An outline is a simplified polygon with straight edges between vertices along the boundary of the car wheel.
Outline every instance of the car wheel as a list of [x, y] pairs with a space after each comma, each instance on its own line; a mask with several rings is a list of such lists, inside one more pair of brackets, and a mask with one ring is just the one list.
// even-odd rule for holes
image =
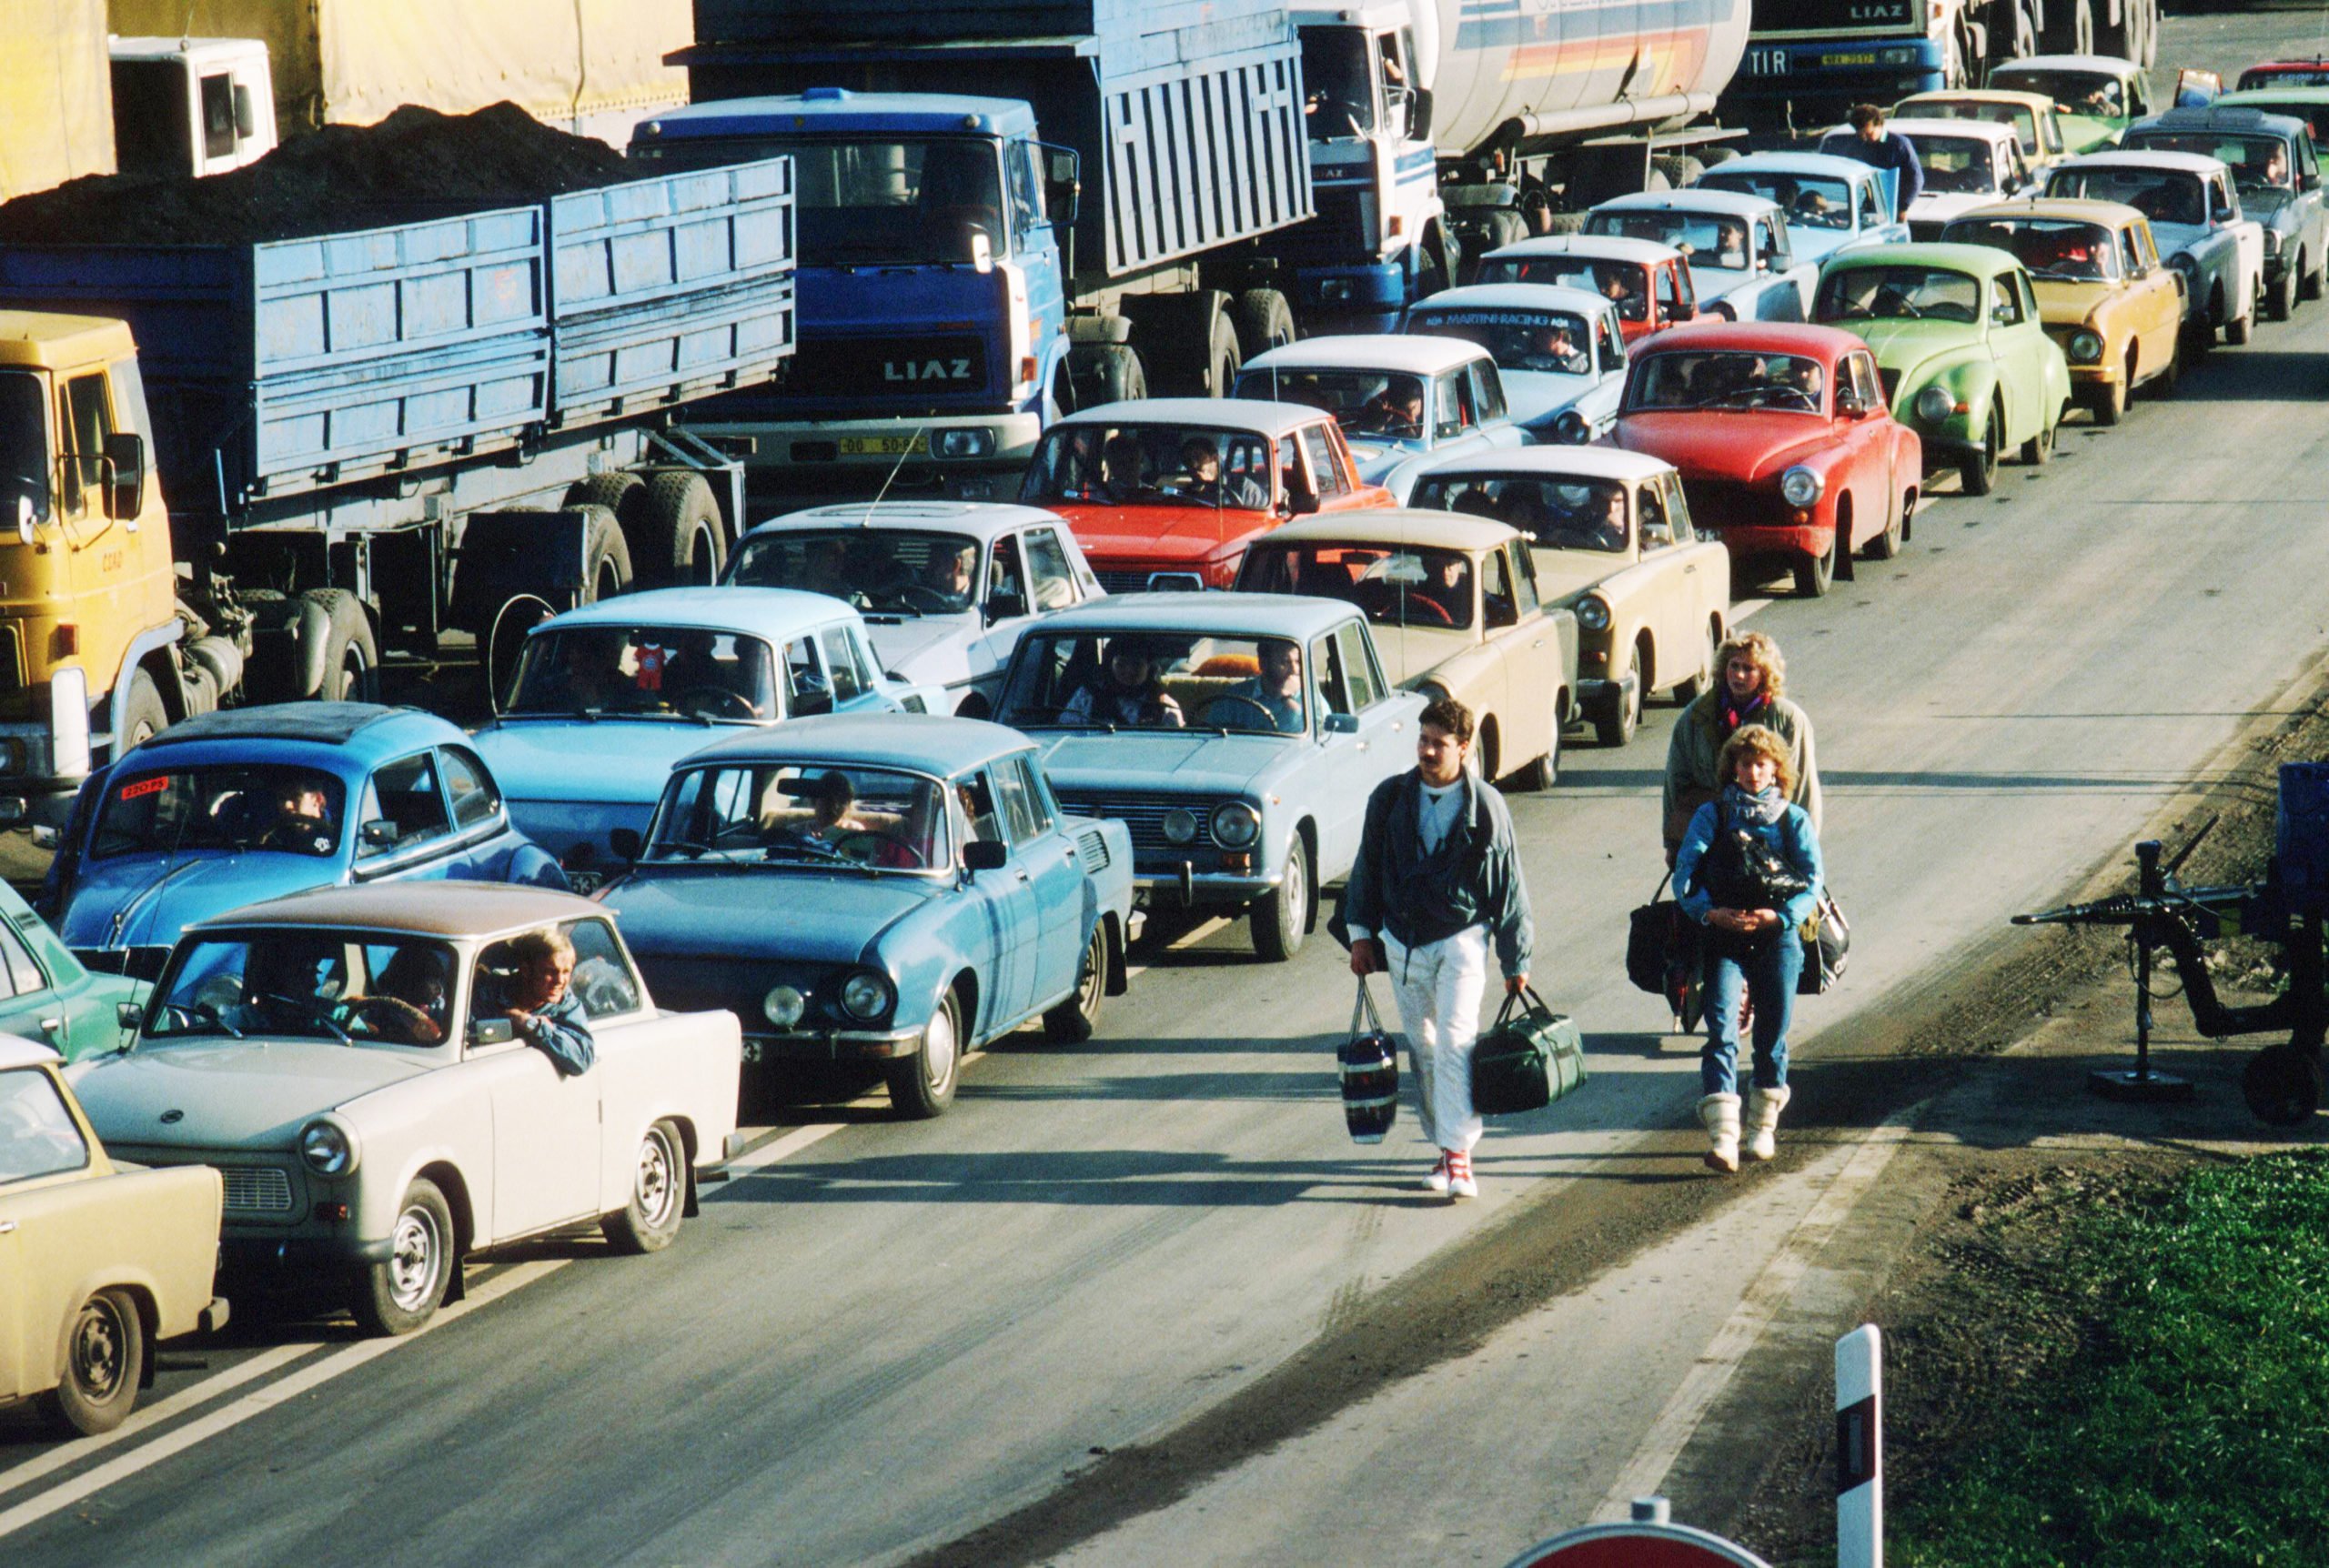
[[1796, 593], [1800, 597], [1812, 598], [1825, 597], [1832, 584], [1839, 548], [1838, 537], [1832, 533], [1827, 551], [1818, 557], [1807, 557], [1797, 560], [1793, 572]]
[[135, 1405], [144, 1365], [144, 1325], [134, 1300], [123, 1290], [100, 1290], [82, 1302], [69, 1334], [59, 1385], [41, 1397], [41, 1408], [53, 1428], [65, 1436], [101, 1434], [120, 1425]]
[[2315, 1054], [2288, 1041], [2260, 1050], [2248, 1062], [2243, 1072], [2243, 1094], [2253, 1113], [2261, 1121], [2276, 1127], [2307, 1124], [2318, 1111], [2323, 1098], [2323, 1070]]
[[2059, 418], [2058, 411], [2054, 417], [2043, 421], [2039, 431], [2021, 446], [2021, 454], [2023, 464], [2031, 466], [2043, 466], [2051, 461], [2056, 438]]
[[2325, 292], [2329, 292], [2329, 254], [2324, 254], [2320, 265], [2309, 270], [2304, 270], [2307, 264], [2301, 256], [2300, 262], [2301, 278], [2299, 287], [2300, 298], [2310, 301], [2322, 299]]
[[2235, 347], [2247, 345], [2253, 339], [2256, 309], [2256, 298], [2262, 292], [2261, 284], [2252, 286], [2252, 297], [2249, 309], [2239, 317], [2227, 320], [2224, 328], [2224, 339], [2227, 344]]
[[2266, 301], [2266, 311], [2269, 318], [2277, 321], [2287, 321], [2294, 316], [2297, 299], [2297, 271], [2293, 267], [2284, 269], [2279, 281], [2273, 288]]
[[1628, 661], [1618, 689], [1616, 706], [1609, 713], [1595, 719], [1597, 741], [1604, 747], [1616, 748], [1628, 744], [1637, 732], [1642, 712], [1644, 698], [1639, 645], [1635, 645], [1628, 651]]
[[1252, 938], [1256, 953], [1266, 961], [1278, 962], [1291, 959], [1301, 948], [1307, 929], [1310, 894], [1306, 846], [1298, 831], [1289, 845], [1284, 875], [1277, 888], [1253, 906], [1251, 912]]
[[961, 1020], [955, 994], [951, 988], [942, 995], [919, 1047], [912, 1057], [892, 1063], [886, 1074], [892, 1107], [902, 1119], [925, 1120], [943, 1115], [954, 1101], [959, 1077], [961, 1049]]
[[1993, 407], [1987, 424], [1982, 446], [1979, 452], [1961, 459], [1960, 469], [1964, 494], [1974, 497], [1986, 496], [1994, 488], [2000, 452], [2002, 442], [1999, 414]]
[[1695, 672], [1674, 687], [1672, 694], [1676, 707], [1686, 707], [1712, 688], [1720, 638], [1719, 626], [1710, 618], [1703, 630], [1698, 667]]
[[1095, 920], [1080, 962], [1074, 993], [1044, 1014], [1044, 1022], [1047, 1039], [1055, 1043], [1069, 1044], [1088, 1040], [1094, 1034], [1104, 998], [1107, 975], [1107, 944], [1104, 920]]
[[663, 1250], [677, 1237], [683, 1221], [690, 1176], [684, 1141], [677, 1126], [666, 1119], [654, 1122], [644, 1134], [638, 1151], [630, 1194], [625, 1207], [600, 1219], [601, 1231], [616, 1251], [636, 1255]]
[[2095, 423], [2102, 427], [2118, 425], [2123, 413], [2133, 372], [2133, 357], [2131, 350], [2125, 378], [2121, 381], [2092, 387], [2084, 401]]
[[358, 1269], [351, 1302], [353, 1314], [366, 1333], [400, 1336], [424, 1325], [440, 1306], [459, 1261], [455, 1255], [456, 1235], [449, 1206], [436, 1183], [421, 1178], [408, 1187], [390, 1232], [391, 1251], [388, 1259]]

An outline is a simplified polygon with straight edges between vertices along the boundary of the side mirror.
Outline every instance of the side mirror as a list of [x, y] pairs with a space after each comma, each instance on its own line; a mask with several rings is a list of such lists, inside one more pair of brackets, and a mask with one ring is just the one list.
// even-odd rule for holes
[[515, 1037], [514, 1024], [508, 1018], [496, 1016], [472, 1020], [468, 1028], [466, 1035], [467, 1043], [473, 1048], [507, 1043]]
[[1856, 396], [1839, 392], [1835, 405], [1837, 416], [1849, 419], [1858, 419], [1865, 416], [1867, 409]]
[[1409, 102], [1408, 117], [1410, 138], [1417, 140], [1428, 139], [1431, 135], [1434, 107], [1434, 96], [1431, 89], [1417, 88], [1412, 90]]
[[34, 824], [29, 830], [30, 841], [34, 848], [54, 851], [62, 844], [62, 832], [57, 827], [48, 824]]
[[257, 134], [255, 107], [250, 88], [247, 85], [237, 83], [232, 86], [233, 109], [237, 139], [248, 139]]
[[1696, 318], [1699, 313], [1694, 302], [1679, 302], [1670, 307], [1666, 312], [1668, 320], [1677, 322], [1692, 320]]
[[972, 873], [1000, 870], [1008, 863], [1009, 847], [1000, 839], [978, 839], [967, 842], [963, 850], [963, 866]]
[[376, 819], [364, 821], [359, 829], [361, 842], [368, 849], [385, 849], [393, 847], [398, 840], [398, 830], [394, 821], [387, 819]]
[[109, 518], [134, 520], [142, 513], [146, 490], [146, 461], [145, 439], [140, 434], [121, 431], [105, 437], [102, 457], [106, 468], [106, 508]]
[[608, 841], [610, 849], [614, 856], [626, 862], [637, 861], [643, 847], [641, 836], [636, 829], [625, 827], [610, 830]]
[[1074, 149], [1046, 144], [1037, 144], [1037, 149], [1044, 156], [1045, 213], [1050, 222], [1058, 227], [1073, 226], [1080, 210], [1080, 156]]
[[1353, 735], [1358, 733], [1359, 722], [1356, 714], [1341, 712], [1330, 712], [1325, 716], [1322, 728], [1324, 733], [1329, 735]]
[[1018, 594], [999, 591], [990, 596], [987, 607], [987, 618], [990, 624], [999, 620], [1022, 617], [1029, 613], [1024, 598]]
[[121, 1001], [116, 1003], [116, 1016], [118, 1028], [134, 1030], [142, 1027], [145, 1009], [141, 1003], [130, 1001]]
[[831, 690], [811, 688], [793, 693], [790, 710], [794, 717], [802, 717], [827, 714], [833, 710], [834, 703]]
[[1286, 492], [1286, 504], [1291, 515], [1298, 516], [1315, 514], [1320, 509], [1320, 499], [1316, 493], [1306, 487], [1288, 486]]

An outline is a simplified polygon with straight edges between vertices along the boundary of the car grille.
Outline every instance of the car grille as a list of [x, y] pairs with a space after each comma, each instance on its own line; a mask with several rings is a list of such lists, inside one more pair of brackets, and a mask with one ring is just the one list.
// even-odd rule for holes
[[1779, 522], [1780, 508], [1775, 492], [1766, 487], [1735, 481], [1693, 480], [1684, 483], [1692, 524], [1699, 528], [1754, 526]]
[[221, 1166], [225, 1210], [237, 1212], [281, 1214], [289, 1212], [294, 1205], [290, 1181], [283, 1169], [268, 1166]]
[[1098, 829], [1085, 829], [1075, 835], [1085, 874], [1090, 875], [1106, 869], [1112, 863], [1105, 835]]
[[[1203, 587], [1203, 574], [1195, 567], [1170, 567], [1143, 566], [1139, 568], [1104, 570], [1095, 569], [1095, 574], [1104, 590], [1111, 594], [1134, 594], [1151, 591], [1151, 577], [1160, 572], [1166, 572], [1195, 580], [1195, 586]], [[1187, 580], [1167, 585], [1184, 589], [1192, 586]]]
[[989, 377], [986, 341], [973, 334], [949, 334], [902, 337], [802, 335], [787, 384], [823, 397], [856, 398], [908, 397], [921, 398], [987, 392]]
[[1164, 835], [1162, 821], [1174, 809], [1185, 807], [1198, 817], [1197, 842], [1209, 843], [1208, 817], [1217, 802], [1210, 799], [1168, 799], [1138, 800], [1101, 797], [1088, 793], [1061, 791], [1061, 803], [1074, 815], [1119, 820], [1125, 824], [1135, 855], [1152, 851], [1183, 853], [1194, 846], [1171, 844]]
[[1366, 185], [1341, 186], [1322, 184], [1313, 187], [1316, 216], [1281, 231], [1272, 238], [1273, 253], [1287, 263], [1332, 264], [1372, 249], [1366, 204]]

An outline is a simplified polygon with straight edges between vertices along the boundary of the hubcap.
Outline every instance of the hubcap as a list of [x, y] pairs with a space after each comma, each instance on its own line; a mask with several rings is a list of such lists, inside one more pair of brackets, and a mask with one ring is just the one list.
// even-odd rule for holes
[[674, 1177], [675, 1160], [666, 1134], [660, 1129], [651, 1130], [641, 1145], [635, 1187], [635, 1204], [650, 1228], [659, 1228], [668, 1221], [679, 1188]]
[[686, 576], [691, 586], [709, 587], [716, 580], [716, 571], [713, 564], [716, 542], [708, 528], [699, 528], [694, 536]]
[[129, 1372], [125, 1360], [127, 1331], [115, 1302], [100, 1298], [85, 1304], [76, 1327], [70, 1355], [74, 1383], [93, 1402], [100, 1404], [109, 1402], [118, 1392]]
[[943, 1090], [953, 1080], [956, 1070], [958, 1044], [951, 1013], [942, 1006], [926, 1029], [923, 1053], [923, 1070], [926, 1082], [934, 1090]]
[[409, 1312], [424, 1310], [432, 1301], [442, 1258], [441, 1239], [433, 1214], [416, 1205], [399, 1216], [392, 1236], [392, 1252], [389, 1261], [391, 1299], [400, 1310]]
[[1084, 970], [1078, 1000], [1082, 1010], [1088, 1015], [1094, 1011], [1099, 1004], [1104, 980], [1105, 958], [1104, 933], [1096, 927], [1084, 958]]
[[1287, 899], [1286, 903], [1292, 930], [1300, 933], [1306, 926], [1306, 869], [1301, 862], [1298, 855], [1290, 859], [1286, 872]]

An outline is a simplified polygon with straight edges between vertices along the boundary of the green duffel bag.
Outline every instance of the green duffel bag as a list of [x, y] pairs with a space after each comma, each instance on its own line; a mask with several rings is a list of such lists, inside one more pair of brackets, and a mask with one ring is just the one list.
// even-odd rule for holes
[[1492, 1029], [1478, 1038], [1472, 1058], [1471, 1078], [1474, 1110], [1481, 1116], [1511, 1115], [1538, 1110], [1572, 1092], [1587, 1077], [1580, 1030], [1571, 1017], [1552, 1011], [1530, 987], [1520, 994], [1507, 996]]

